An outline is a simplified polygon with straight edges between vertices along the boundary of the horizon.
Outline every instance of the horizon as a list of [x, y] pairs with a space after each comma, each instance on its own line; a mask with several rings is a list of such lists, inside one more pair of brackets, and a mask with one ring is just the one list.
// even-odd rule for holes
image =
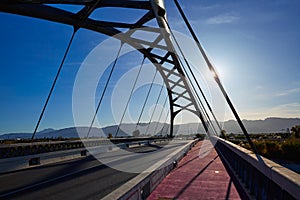
[[[221, 1], [206, 2], [198, 1], [179, 1], [190, 22], [219, 74], [222, 82], [242, 120], [262, 120], [270, 116], [281, 116], [278, 118], [300, 118], [300, 84], [299, 77], [300, 71], [298, 55], [300, 51], [300, 40], [298, 36], [300, 31], [299, 15], [300, 11], [300, 2], [294, 1], [279, 1], [269, 2], [258, 0], [247, 2], [236, 2], [227, 0], [225, 4]], [[0, 134], [24, 131], [29, 132], [33, 131], [41, 111], [72, 32], [72, 27], [65, 25], [37, 19], [4, 13], [0, 13], [0, 21], [2, 28], [0, 40], [2, 45], [0, 52], [2, 63], [0, 77], [0, 87], [1, 97]], [[107, 39], [107, 36], [82, 29], [80, 29], [76, 35], [52, 96], [38, 131], [51, 127], [70, 127], [75, 126], [72, 110], [72, 92], [77, 73], [88, 54], [99, 44]], [[105, 96], [101, 111], [96, 117], [101, 127], [120, 122], [110, 109], [113, 91], [119, 80], [128, 72], [140, 64], [142, 57], [139, 53], [132, 52], [129, 58], [122, 57], [118, 62], [117, 66], [119, 71], [112, 78], [113, 83]], [[219, 93], [218, 89], [207, 92], [211, 104], [216, 113], [218, 121], [235, 120]], [[171, 28], [186, 36], [190, 36], [177, 10], [171, 1], [166, 1], [167, 15]], [[142, 101], [140, 97], [145, 96], [144, 87], [135, 93], [135, 100], [129, 104], [128, 113], [134, 115], [127, 118], [123, 122], [131, 122], [131, 118], [137, 119], [136, 114], [140, 108], [137, 103]], [[176, 123], [198, 123], [199, 119], [189, 114], [183, 113], [176, 119]], [[97, 13], [92, 17], [110, 19], [112, 9], [104, 8], [102, 12]], [[96, 100], [98, 100], [108, 73], [108, 69], [99, 80]], [[114, 13], [116, 19], [129, 18], [135, 18], [134, 13]], [[149, 114], [155, 102], [151, 99], [150, 105], [145, 108]], [[155, 70], [144, 72], [145, 77], [152, 75]], [[207, 74], [201, 74], [196, 78], [206, 79]], [[75, 6], [65, 8], [73, 11], [79, 8]], [[108, 53], [115, 56], [117, 49], [114, 49]], [[86, 121], [90, 121], [91, 116], [82, 116]], [[154, 90], [159, 91], [158, 85]], [[183, 50], [189, 51], [189, 47]]]
[[[39, 133], [49, 129], [55, 131], [66, 129], [75, 128], [89, 128], [89, 126], [71, 126], [67, 127], [55, 127], [57, 128], [52, 127], [48, 127], [38, 131], [37, 133]], [[250, 120], [246, 119], [242, 119], [242, 121], [254, 122], [257, 121], [264, 121], [269, 119], [273, 119], [292, 120], [300, 120], [300, 118], [291, 118], [273, 117], [268, 117], [264, 119]], [[26, 134], [30, 134], [33, 132], [25, 131], [18, 131], [16, 132], [12, 132], [0, 133], [0, 135], [11, 134], [17, 134], [22, 133]], [[100, 129], [117, 126], [117, 124], [111, 124], [113, 125], [108, 125], [100, 127], [93, 126], [92, 128]], [[186, 125], [190, 124], [201, 124], [201, 122], [185, 122], [187, 123], [177, 124], [173, 124], [176, 126]], [[221, 123], [232, 122], [232, 121], [236, 122], [237, 121], [233, 119], [229, 119], [229, 120], [218, 122]], [[169, 123], [165, 123], [154, 121], [150, 123], [159, 123], [167, 125], [171, 125]], [[120, 126], [125, 125], [132, 125], [137, 123], [125, 123]], [[142, 122], [139, 124], [148, 124]], [[243, 134], [242, 132], [240, 133], [234, 133], [237, 134]], [[200, 126], [200, 128], [204, 128], [201, 125]], [[294, 124], [297, 125], [299, 124]], [[225, 130], [226, 132], [226, 129]]]

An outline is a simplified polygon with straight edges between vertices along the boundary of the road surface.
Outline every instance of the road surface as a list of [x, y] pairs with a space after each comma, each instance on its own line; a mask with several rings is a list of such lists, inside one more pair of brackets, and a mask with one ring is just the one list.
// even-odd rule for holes
[[0, 199], [100, 199], [113, 191], [134, 177], [140, 172], [145, 170], [152, 165], [189, 142], [188, 140], [175, 140], [167, 145], [163, 143], [155, 145], [131, 148], [130, 151], [118, 150], [105, 153], [100, 153], [94, 152], [95, 156], [102, 161], [101, 162], [92, 156], [85, 157], [85, 158], [51, 164], [37, 167], [4, 174], [0, 174]]

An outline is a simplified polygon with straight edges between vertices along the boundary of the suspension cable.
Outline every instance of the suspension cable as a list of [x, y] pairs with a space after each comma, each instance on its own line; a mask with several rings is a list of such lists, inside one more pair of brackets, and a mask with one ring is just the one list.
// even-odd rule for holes
[[148, 125], [145, 133], [148, 133], [148, 131], [152, 121], [152, 119], [156, 110], [158, 102], [161, 96], [162, 91], [164, 87], [164, 83], [163, 83], [159, 92], [159, 94], [155, 104], [155, 106], [152, 113], [150, 118], [149, 125]]
[[116, 65], [118, 59], [123, 45], [125, 43], [121, 42], [121, 44], [119, 48], [115, 59], [114, 58], [114, 62], [109, 74], [108, 78], [106, 82], [100, 98], [97, 106], [93, 117], [87, 133], [86, 138], [88, 138], [93, 125], [97, 115], [103, 99], [109, 83], [111, 78]]
[[[213, 124], [213, 122], [210, 117], [203, 104], [198, 93], [197, 93], [194, 85], [192, 85], [193, 91], [193, 92], [197, 97], [198, 103], [200, 103], [200, 107], [203, 113], [203, 110], [207, 118], [207, 123], [211, 125], [210, 128], [211, 126], [213, 130], [215, 135], [218, 136], [218, 132]], [[219, 129], [221, 132], [220, 126]], [[218, 124], [217, 120], [216, 123]], [[190, 81], [190, 78], [189, 79]]]
[[[209, 125], [210, 123], [213, 130], [215, 135], [218, 135], [218, 133], [210, 117], [203, 104], [198, 93], [197, 94], [196, 89], [194, 85], [192, 85], [194, 94], [196, 94], [196, 95], [198, 99], [197, 99], [201, 106], [202, 112], [204, 109], [204, 111], [206, 115], [208, 120], [207, 122]], [[216, 121], [217, 125], [219, 125], [218, 120], [217, 122], [215, 118], [215, 123]], [[219, 130], [220, 131], [221, 131], [220, 126], [218, 126]]]
[[[193, 78], [197, 85], [210, 111], [214, 119], [217, 124], [220, 131], [222, 130], [207, 100], [192, 70], [191, 69], [190, 65], [185, 56], [175, 36], [175, 35], [171, 29], [171, 28], [167, 20], [164, 18], [165, 21], [175, 42], [180, 52], [183, 57], [185, 62], [188, 67], [189, 70], [193, 77]], [[204, 112], [208, 119], [208, 123], [210, 123], [216, 135], [217, 135], [217, 132], [202, 102], [196, 90], [194, 85], [193, 85], [190, 77], [189, 77], [187, 72], [185, 68], [183, 67], [183, 69], [188, 78], [195, 93], [202, 108], [202, 113], [204, 109]], [[183, 66], [183, 64], [180, 58], [178, 57], [180, 64]]]
[[165, 134], [166, 136], [168, 134], [170, 127], [171, 126], [167, 126], [167, 128]]
[[[183, 67], [184, 72], [187, 74], [188, 79], [191, 83], [192, 88], [193, 90], [192, 89], [193, 94], [195, 94], [197, 98], [196, 100], [197, 100], [200, 105], [200, 107], [198, 108], [200, 108], [202, 112], [204, 112], [207, 118], [207, 120], [206, 118], [208, 124], [211, 124], [211, 126], [213, 130], [215, 135], [218, 135], [218, 133], [215, 128], [210, 117], [203, 104], [199, 95], [196, 90], [195, 86], [192, 83], [190, 77], [189, 77], [187, 72], [185, 68]], [[180, 60], [181, 64], [183, 63]]]
[[[62, 67], [65, 61], [67, 55], [69, 51], [71, 45], [73, 41], [74, 37], [76, 33], [79, 28], [80, 27], [74, 26], [73, 27], [73, 32], [70, 40], [67, 47], [60, 65], [54, 80], [53, 82], [50, 90], [45, 103], [44, 105], [41, 113], [38, 120], [31, 138], [33, 140], [42, 119], [47, 106], [50, 99], [58, 78], [60, 74]], [[89, 8], [88, 12], [83, 16], [82, 15], [82, 19], [86, 19], [95, 8], [96, 6], [101, 0], [97, 0], [93, 6]]]
[[143, 67], [145, 60], [146, 57], [144, 56], [142, 61], [137, 75], [132, 88], [127, 102], [123, 113], [116, 132], [115, 136], [116, 138], [120, 129], [120, 127], [122, 123], [124, 117], [127, 110], [127, 108], [129, 104], [133, 94], [134, 90], [136, 86], [137, 81], [140, 75], [140, 73]]
[[[191, 79], [188, 74], [185, 68], [183, 66], [182, 68], [187, 76], [188, 79], [191, 84], [193, 90], [190, 92], [192, 92], [196, 95], [198, 102], [199, 104], [200, 102], [200, 108], [199, 106], [200, 112], [204, 112], [205, 114], [205, 115], [202, 117], [207, 118], [202, 122], [206, 124], [203, 124], [204, 127], [206, 132], [210, 131], [209, 130], [209, 126], [207, 126], [206, 123], [209, 125], [210, 123], [212, 128], [216, 136], [217, 134], [217, 132], [206, 110], [203, 104], [199, 95], [196, 90], [194, 85], [192, 83]], [[189, 65], [189, 64], [183, 53], [183, 52], [173, 33], [169, 26], [167, 20], [166, 22], [170, 30], [170, 32], [172, 36], [173, 37], [175, 42], [179, 49], [185, 61], [186, 65], [190, 66]], [[182, 61], [181, 60], [179, 56], [178, 59], [181, 65], [184, 66]], [[200, 86], [198, 85], [200, 90], [201, 90]], [[205, 95], [204, 98], [206, 98]], [[206, 114], [206, 117], [205, 116]]]
[[208, 67], [215, 75], [215, 77], [214, 78], [222, 93], [232, 111], [239, 125], [247, 139], [255, 154], [256, 153], [257, 155], [257, 151], [256, 148], [253, 143], [245, 127], [238, 114], [222, 84], [215, 69], [208, 58], [203, 48], [194, 31], [187, 19], [180, 5], [177, 0], [174, 0], [175, 3], [184, 21], [190, 32], [202, 55], [206, 62]]
[[138, 121], [136, 125], [135, 130], [136, 130], [139, 124], [143, 113], [147, 102], [152, 88], [153, 86], [154, 81], [156, 77], [158, 70], [156, 69], [155, 73], [152, 80], [150, 87], [146, 96], [146, 98], [143, 105], [142, 109], [139, 116]]
[[163, 108], [160, 113], [156, 126], [154, 130], [154, 133], [156, 133], [159, 122], [161, 120], [162, 114], [164, 110], [166, 103], [168, 99], [168, 95], [167, 95], [164, 101]]
[[[175, 42], [190, 72], [201, 94], [204, 99], [206, 104], [212, 115], [217, 125], [221, 132], [222, 129], [211, 107], [204, 93], [197, 80], [195, 75], [192, 70], [190, 65], [185, 56], [181, 47], [180, 46], [178, 41], [177, 40], [166, 19], [164, 18], [165, 21]], [[208, 114], [205, 109], [195, 88], [191, 81], [190, 77], [189, 77], [187, 72], [183, 66], [183, 68], [188, 78], [191, 83], [192, 86], [195, 93], [198, 98], [198, 99], [210, 122], [211, 123], [215, 133], [217, 133], [212, 123]]]
[[[164, 121], [163, 126], [161, 130], [161, 134], [159, 135], [162, 135], [163, 131], [163, 130], [165, 127], [166, 126], [166, 122], [170, 113], [170, 110], [168, 110], [168, 112]], [[168, 131], [170, 125], [168, 125], [167, 131]], [[168, 132], [166, 132], [166, 133], [167, 133]]]
[[37, 131], [39, 126], [42, 119], [47, 106], [50, 99], [55, 86], [61, 71], [63, 65], [65, 61], [67, 55], [69, 51], [71, 45], [73, 41], [75, 35], [78, 29], [77, 27], [73, 27], [73, 32], [70, 40], [66, 49], [63, 57], [57, 72], [53, 82], [50, 90], [47, 97], [46, 102], [45, 102], [43, 107], [42, 112], [41, 112], [38, 120], [31, 138], [33, 140]]

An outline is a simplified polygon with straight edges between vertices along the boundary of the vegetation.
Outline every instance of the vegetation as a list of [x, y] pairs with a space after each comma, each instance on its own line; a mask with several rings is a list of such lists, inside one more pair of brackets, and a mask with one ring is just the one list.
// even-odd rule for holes
[[195, 136], [197, 139], [204, 140], [206, 136], [206, 134], [198, 134], [200, 133], [196, 134], [196, 136]]
[[225, 130], [222, 130], [220, 134], [220, 137], [224, 139], [228, 138], [227, 137], [226, 132]]
[[140, 135], [140, 131], [139, 130], [135, 130], [134, 132], [133, 130], [133, 137], [139, 137]]
[[[259, 154], [268, 158], [273, 159], [277, 159], [295, 161], [300, 162], [300, 139], [291, 138], [291, 139], [286, 140], [279, 142], [281, 141], [264, 141], [266, 140], [261, 141], [255, 140], [253, 141], [256, 148]], [[249, 149], [249, 144], [248, 147]]]
[[[300, 126], [296, 126], [292, 128], [290, 133], [283, 133], [261, 134], [256, 134], [250, 135], [258, 153], [259, 154], [270, 159], [286, 160], [287, 161], [300, 162]], [[227, 136], [228, 140], [245, 148], [252, 150], [246, 139], [244, 135], [236, 135], [231, 133]]]
[[300, 126], [295, 126], [291, 128], [292, 133], [296, 138], [300, 138]]
[[60, 136], [58, 137], [52, 138], [54, 137], [48, 138], [44, 138], [32, 139], [34, 140], [30, 139], [18, 139], [0, 140], [0, 144], [15, 144], [26, 143], [39, 142], [43, 142], [60, 141], [72, 141], [81, 139], [79, 138], [64, 138]]

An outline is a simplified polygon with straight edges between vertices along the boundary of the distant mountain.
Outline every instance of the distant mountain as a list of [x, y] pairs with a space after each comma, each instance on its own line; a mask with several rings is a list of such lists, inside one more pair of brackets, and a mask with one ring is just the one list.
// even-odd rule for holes
[[49, 133], [55, 131], [55, 129], [51, 128], [47, 128], [49, 129], [45, 129], [37, 133], [40, 134], [44, 134]]
[[[300, 125], [300, 118], [267, 118], [264, 120], [243, 120], [243, 122], [245, 126], [249, 133], [268, 133], [285, 131], [296, 125]], [[237, 122], [233, 121], [228, 121], [224, 123], [224, 128], [227, 132], [231, 132], [236, 133], [241, 132], [238, 126], [237, 127]]]
[[[70, 128], [65, 128], [57, 130], [49, 128], [50, 129], [45, 129], [41, 131], [36, 133], [35, 138], [55, 138], [59, 137], [68, 138], [75, 138], [82, 137], [82, 138], [86, 137], [88, 133], [89, 127], [68, 127]], [[107, 126], [109, 127], [101, 128], [103, 129], [94, 127], [90, 129], [89, 137], [107, 137], [109, 133], [115, 134], [117, 130], [117, 126]], [[19, 138], [24, 139], [28, 139], [32, 137], [32, 133], [10, 133], [6, 134], [0, 135], [0, 139], [17, 139]], [[126, 132], [121, 129], [118, 132], [118, 136], [123, 137], [129, 136]]]
[[[287, 130], [296, 125], [300, 125], [300, 118], [267, 118], [263, 120], [242, 120], [244, 125], [249, 133], [253, 134], [258, 133], [270, 133], [287, 131]], [[202, 128], [201, 124], [192, 123], [190, 124], [185, 124], [181, 125], [178, 127], [174, 127], [174, 130], [178, 131], [178, 133], [187, 132], [185, 133], [198, 132], [205, 132], [203, 126]], [[227, 120], [229, 121], [221, 122], [220, 124], [227, 133], [242, 133], [242, 132], [238, 124], [235, 120]]]
[[6, 133], [8, 134], [4, 134], [0, 135], [0, 139], [19, 139], [17, 138], [27, 139], [31, 138], [32, 132], [31, 134], [29, 133]]
[[[245, 126], [249, 133], [264, 133], [281, 132], [291, 128], [296, 125], [300, 125], [300, 118], [267, 118], [264, 120], [242, 120]], [[55, 138], [59, 137], [70, 138], [86, 137], [89, 127], [70, 127], [57, 130], [49, 128], [36, 133], [36, 138]], [[139, 125], [137, 128], [141, 134], [152, 133], [156, 130], [156, 134], [164, 134], [169, 133], [169, 125], [156, 122], [152, 122], [151, 124], [144, 123]], [[187, 124], [174, 125], [174, 134], [186, 134], [205, 133], [204, 129], [201, 123], [191, 123]], [[118, 129], [116, 125], [100, 128], [93, 127], [90, 131], [89, 137], [107, 137], [109, 133], [115, 135]], [[228, 121], [222, 122], [220, 123], [224, 130], [228, 133], [242, 133], [236, 121], [232, 120]], [[133, 131], [136, 129], [136, 124], [122, 124], [118, 132], [118, 136], [121, 137], [131, 136]], [[31, 138], [32, 133], [10, 133], [6, 134], [0, 135], [0, 139], [4, 139]]]
[[[33, 133], [8, 133], [6, 134], [0, 135], [0, 139], [17, 139], [19, 138], [23, 139], [27, 139], [31, 138]], [[45, 129], [41, 131], [36, 133], [36, 137], [38, 138], [42, 138], [44, 134], [45, 137], [46, 135], [52, 133], [50, 132], [55, 132], [55, 129], [49, 128], [50, 129]]]
[[[74, 127], [66, 128], [50, 132], [46, 133], [47, 134], [41, 133], [43, 134], [37, 134], [37, 137], [42, 137], [40, 138], [47, 137], [54, 137], [52, 138], [63, 136], [61, 137], [68, 138], [76, 138], [80, 137], [83, 138], [87, 136], [88, 132], [89, 132], [89, 137], [107, 137], [109, 133], [110, 133], [114, 134], [117, 130], [117, 126], [110, 126], [102, 128], [97, 128], [95, 127], [91, 128], [90, 133], [89, 131], [89, 127]], [[128, 136], [128, 134], [122, 130], [120, 129], [118, 133], [118, 136], [124, 137]]]

